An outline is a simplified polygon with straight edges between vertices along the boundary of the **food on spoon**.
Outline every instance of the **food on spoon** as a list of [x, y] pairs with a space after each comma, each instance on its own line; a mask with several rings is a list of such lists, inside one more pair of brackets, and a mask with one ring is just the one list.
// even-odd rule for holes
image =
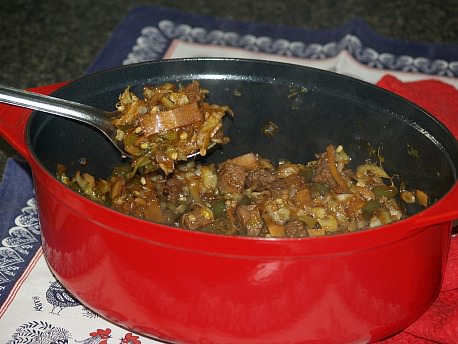
[[198, 80], [193, 82], [184, 87], [171, 83], [167, 83], [157, 86], [145, 86], [143, 90], [143, 98], [139, 98], [128, 86], [122, 93], [116, 106], [120, 115], [112, 120], [117, 129], [116, 139], [123, 142], [125, 150], [134, 157], [133, 161], [134, 171], [140, 167], [144, 170], [153, 171], [159, 168], [167, 174], [172, 173], [176, 162], [186, 160], [188, 155], [198, 151], [200, 155], [205, 156], [210, 143], [225, 144], [230, 140], [222, 132], [222, 122], [224, 115], [233, 113], [229, 107], [206, 103], [205, 98], [208, 91], [200, 87]]

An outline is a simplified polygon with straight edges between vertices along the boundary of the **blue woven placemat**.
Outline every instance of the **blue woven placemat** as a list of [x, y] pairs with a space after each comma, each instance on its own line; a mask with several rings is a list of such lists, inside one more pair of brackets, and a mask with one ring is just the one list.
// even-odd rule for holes
[[378, 68], [390, 71], [419, 72], [423, 74], [453, 77], [458, 77], [458, 46], [422, 43], [418, 43], [389, 39], [378, 34], [362, 19], [357, 18], [338, 28], [323, 30], [305, 29], [220, 19], [206, 16], [199, 16], [163, 7], [140, 6], [131, 10], [115, 30], [105, 46], [88, 69], [88, 73], [126, 64], [163, 58], [167, 51], [175, 40], [191, 43], [241, 49], [247, 51], [312, 60], [329, 59], [345, 51], [361, 64], [373, 68]]

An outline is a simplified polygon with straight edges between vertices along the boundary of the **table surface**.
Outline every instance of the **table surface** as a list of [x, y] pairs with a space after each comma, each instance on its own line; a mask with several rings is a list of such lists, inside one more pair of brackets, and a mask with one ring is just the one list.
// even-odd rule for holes
[[[344, 1], [324, 0], [294, 1], [262, 0], [251, 1], [239, 0], [225, 1], [191, 0], [143, 1], [125, 0], [121, 1], [99, 0], [95, 1], [83, 0], [44, 0], [40, 1], [20, 0], [7, 0], [0, 3], [0, 83], [21, 88], [25, 88], [50, 84], [80, 77], [90, 65], [109, 38], [111, 33], [132, 7], [139, 5], [165, 6], [195, 14], [206, 15], [222, 18], [303, 28], [323, 29], [339, 27], [355, 17], [363, 18], [376, 32], [386, 37], [406, 41], [448, 44], [458, 44], [458, 1], [430, 1], [350, 0]], [[0, 138], [0, 178], [7, 158], [16, 154], [8, 144]]]

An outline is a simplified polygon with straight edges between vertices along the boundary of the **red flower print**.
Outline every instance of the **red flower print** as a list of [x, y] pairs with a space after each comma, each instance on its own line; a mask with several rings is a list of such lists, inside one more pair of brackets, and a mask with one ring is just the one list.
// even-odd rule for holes
[[131, 333], [126, 333], [125, 337], [122, 339], [121, 343], [124, 344], [141, 344], [141, 341], [139, 340], [139, 336], [136, 336]]
[[102, 340], [98, 343], [101, 344], [107, 344], [107, 341], [110, 337], [111, 329], [107, 328], [105, 330], [101, 329], [97, 329], [97, 331], [95, 332], [91, 332], [90, 335], [92, 337], [97, 337]]

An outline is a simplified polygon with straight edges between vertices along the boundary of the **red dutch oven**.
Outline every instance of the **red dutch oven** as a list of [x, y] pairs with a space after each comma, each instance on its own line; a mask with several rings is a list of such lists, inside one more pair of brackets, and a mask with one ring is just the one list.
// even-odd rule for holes
[[[138, 90], [142, 85], [197, 80], [210, 91], [208, 102], [229, 105], [237, 115], [224, 126], [232, 141], [206, 158], [211, 163], [251, 151], [273, 160], [284, 158], [297, 162], [309, 161], [329, 144], [342, 144], [357, 165], [367, 158], [368, 147], [381, 147], [387, 172], [400, 174], [409, 185], [419, 187], [429, 194], [434, 203], [425, 210], [412, 209], [413, 215], [396, 223], [355, 233], [317, 238], [285, 239], [261, 239], [213, 235], [174, 228], [124, 215], [82, 197], [57, 181], [55, 177], [56, 163], [64, 163], [72, 170], [81, 169], [100, 177], [107, 177], [115, 165], [121, 162], [118, 152], [96, 131], [82, 124], [42, 113], [5, 106], [0, 107], [0, 133], [28, 162], [32, 169], [41, 225], [43, 252], [53, 273], [69, 291], [91, 309], [112, 321], [140, 333], [169, 342], [194, 343], [360, 343], [380, 340], [402, 330], [418, 318], [431, 304], [438, 294], [444, 274], [453, 220], [458, 218], [458, 189], [457, 185], [458, 143], [449, 131], [428, 113], [406, 100], [370, 84], [330, 72], [279, 63], [234, 59], [184, 59], [159, 61], [126, 66], [90, 75], [64, 85], [53, 85], [35, 90], [113, 111], [120, 92], [128, 85]], [[281, 128], [275, 137], [266, 137], [261, 129], [270, 120]], [[85, 168], [77, 163], [84, 157], [89, 162]]]

